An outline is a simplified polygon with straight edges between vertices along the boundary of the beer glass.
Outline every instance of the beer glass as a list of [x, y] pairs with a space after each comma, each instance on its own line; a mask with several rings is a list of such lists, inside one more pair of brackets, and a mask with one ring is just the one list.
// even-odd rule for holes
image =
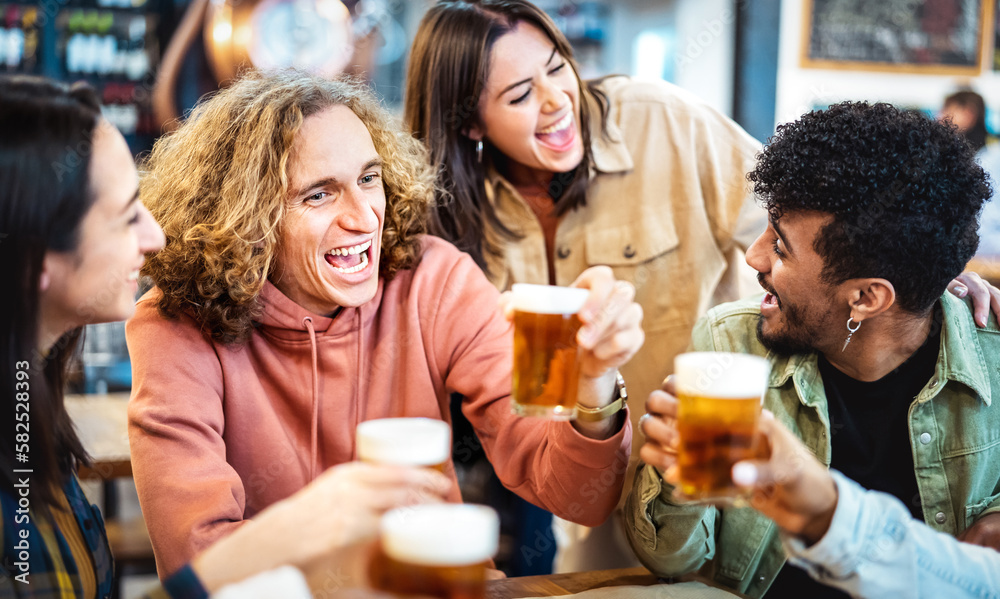
[[485, 506], [456, 504], [426, 504], [392, 510], [383, 516], [380, 526], [380, 549], [373, 558], [370, 573], [372, 586], [377, 590], [399, 595], [418, 595], [448, 599], [484, 599], [485, 593], [486, 571], [498, 548], [499, 536], [499, 517], [493, 509]]
[[540, 285], [516, 284], [512, 286], [512, 303], [514, 310], [514, 354], [512, 404], [514, 412], [522, 416], [537, 416], [563, 420], [573, 419], [576, 415], [577, 391], [580, 368], [576, 335], [582, 324], [577, 314], [585, 302], [589, 292], [583, 289]]
[[451, 454], [451, 429], [449, 424], [443, 421], [427, 418], [387, 418], [361, 422], [356, 429], [357, 452], [360, 460], [371, 463], [435, 468], [443, 473]]
[[721, 352], [695, 352], [678, 355], [675, 359], [675, 371], [678, 406], [677, 425], [680, 441], [678, 459], [680, 483], [674, 494], [677, 500], [702, 502], [718, 500], [745, 505], [746, 496], [732, 483], [731, 467], [740, 460], [755, 458], [758, 425], [763, 395], [768, 383], [769, 363], [761, 357]]

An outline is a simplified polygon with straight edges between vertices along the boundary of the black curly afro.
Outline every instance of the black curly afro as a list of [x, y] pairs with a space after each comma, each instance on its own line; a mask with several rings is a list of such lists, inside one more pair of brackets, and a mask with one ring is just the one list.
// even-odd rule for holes
[[818, 235], [813, 249], [824, 259], [823, 280], [834, 285], [853, 278], [879, 277], [891, 281], [896, 291], [898, 305], [907, 312], [925, 314], [972, 257], [978, 246], [978, 214], [992, 192], [984, 171], [975, 160], [973, 150], [952, 126], [941, 124], [918, 113], [903, 111], [884, 103], [846, 102], [806, 114], [796, 122], [781, 125], [760, 155], [756, 168], [747, 175], [761, 201], [774, 220], [789, 211], [817, 211], [832, 214], [835, 219]]

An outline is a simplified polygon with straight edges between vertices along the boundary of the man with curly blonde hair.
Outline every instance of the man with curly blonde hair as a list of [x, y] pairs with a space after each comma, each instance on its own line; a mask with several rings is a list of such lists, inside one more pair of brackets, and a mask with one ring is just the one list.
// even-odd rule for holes
[[[143, 269], [156, 285], [140, 302], [127, 330], [134, 380], [129, 414], [133, 469], [161, 575], [168, 575], [203, 548], [267, 507], [306, 485], [328, 467], [355, 459], [354, 430], [359, 422], [384, 417], [417, 416], [449, 420], [449, 394], [464, 395], [463, 410], [475, 428], [503, 483], [525, 498], [568, 519], [591, 525], [601, 522], [617, 504], [627, 462], [631, 435], [625, 408], [589, 423], [517, 419], [510, 410], [512, 336], [509, 324], [497, 308], [498, 293], [471, 259], [443, 240], [423, 236], [425, 212], [434, 195], [434, 176], [421, 145], [398, 127], [364, 88], [352, 82], [326, 80], [291, 71], [264, 75], [251, 73], [198, 106], [178, 131], [158, 141], [148, 160], [140, 194], [166, 233], [166, 245]], [[630, 285], [615, 281], [609, 269], [597, 267], [584, 272], [574, 285], [591, 290], [582, 311], [580, 405], [597, 410], [617, 399], [616, 370], [642, 345], [641, 314]], [[457, 483], [449, 498], [460, 500]]]

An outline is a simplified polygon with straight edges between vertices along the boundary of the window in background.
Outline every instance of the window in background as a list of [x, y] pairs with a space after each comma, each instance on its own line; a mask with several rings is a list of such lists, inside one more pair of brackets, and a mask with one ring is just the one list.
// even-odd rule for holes
[[638, 78], [674, 81], [674, 70], [675, 62], [672, 58], [676, 51], [676, 35], [672, 29], [664, 28], [657, 28], [643, 31], [636, 37], [633, 46], [633, 56], [632, 75]]

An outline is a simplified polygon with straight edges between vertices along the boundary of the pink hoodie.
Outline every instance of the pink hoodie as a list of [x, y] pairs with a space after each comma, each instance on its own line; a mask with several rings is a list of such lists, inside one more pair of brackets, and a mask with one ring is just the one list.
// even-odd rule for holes
[[[134, 475], [161, 577], [169, 575], [204, 548], [268, 506], [292, 494], [329, 466], [356, 459], [354, 430], [359, 422], [383, 417], [418, 416], [449, 420], [449, 394], [456, 391], [467, 397], [463, 406], [502, 482], [514, 492], [564, 518], [593, 527], [608, 517], [620, 497], [631, 441], [631, 428], [627, 425], [609, 440], [595, 441], [580, 435], [569, 423], [517, 418], [510, 410], [512, 339], [510, 327], [497, 311], [497, 292], [470, 258], [443, 240], [426, 236], [420, 265], [397, 275], [388, 285], [381, 280], [374, 300], [359, 308], [345, 308], [333, 319], [307, 312], [267, 282], [261, 296], [264, 308], [262, 321], [245, 345], [227, 346], [204, 337], [191, 317], [168, 321], [156, 310], [157, 289], [144, 295], [126, 329], [134, 383], [129, 409], [129, 432]], [[451, 497], [460, 501], [457, 482]], [[471, 440], [454, 439], [457, 448]]]

